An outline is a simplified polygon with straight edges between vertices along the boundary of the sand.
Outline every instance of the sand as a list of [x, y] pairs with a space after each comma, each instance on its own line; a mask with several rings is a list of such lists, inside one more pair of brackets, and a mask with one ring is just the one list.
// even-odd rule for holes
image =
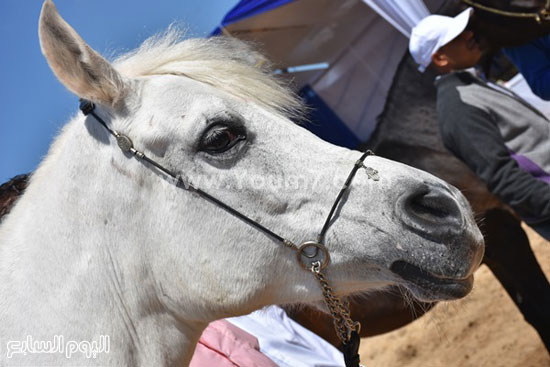
[[[525, 322], [513, 302], [487, 267], [483, 266], [476, 272], [474, 289], [470, 295], [458, 301], [439, 304], [431, 312], [405, 327], [390, 333], [375, 337], [363, 339], [360, 351], [362, 363], [367, 367], [529, 367], [550, 367], [550, 357], [533, 328]], [[546, 242], [532, 231], [525, 227], [538, 260], [549, 279], [550, 277], [550, 243]]]

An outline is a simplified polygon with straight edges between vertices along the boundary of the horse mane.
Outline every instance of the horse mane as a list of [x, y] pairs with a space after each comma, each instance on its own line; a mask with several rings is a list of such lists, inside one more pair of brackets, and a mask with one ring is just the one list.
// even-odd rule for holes
[[287, 84], [272, 73], [271, 63], [259, 52], [252, 45], [231, 37], [220, 36], [216, 37], [183, 39], [184, 33], [175, 26], [170, 26], [166, 31], [153, 36], [144, 41], [138, 48], [115, 59], [113, 65], [123, 76], [132, 78], [155, 75], [177, 75], [187, 77], [213, 86], [239, 98], [246, 100], [251, 100], [267, 108], [290, 118], [299, 118], [303, 115], [304, 107], [298, 96], [292, 92]]

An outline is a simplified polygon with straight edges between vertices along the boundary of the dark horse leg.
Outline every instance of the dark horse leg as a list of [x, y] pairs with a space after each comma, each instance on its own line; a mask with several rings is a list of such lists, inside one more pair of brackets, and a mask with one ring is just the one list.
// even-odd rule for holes
[[492, 271], [522, 313], [526, 321], [535, 328], [550, 353], [550, 285], [531, 249], [528, 239], [519, 222], [513, 215], [502, 210], [492, 210], [486, 213], [485, 221], [481, 227], [485, 235], [486, 247], [484, 262]]

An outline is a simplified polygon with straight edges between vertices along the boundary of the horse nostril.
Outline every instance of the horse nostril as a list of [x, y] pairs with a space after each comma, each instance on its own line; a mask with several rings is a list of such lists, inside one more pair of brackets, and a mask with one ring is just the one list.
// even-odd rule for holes
[[461, 228], [463, 219], [459, 204], [450, 191], [442, 187], [430, 185], [423, 185], [423, 186], [401, 200], [401, 209], [407, 218], [406, 222], [411, 221], [414, 226], [429, 229], [433, 229], [437, 227], [448, 229], [455, 227], [457, 230]]
[[421, 217], [429, 220], [431, 218], [441, 219], [456, 214], [456, 204], [446, 196], [442, 195], [438, 192], [430, 191], [418, 193], [417, 195], [411, 197], [408, 203], [410, 211]]

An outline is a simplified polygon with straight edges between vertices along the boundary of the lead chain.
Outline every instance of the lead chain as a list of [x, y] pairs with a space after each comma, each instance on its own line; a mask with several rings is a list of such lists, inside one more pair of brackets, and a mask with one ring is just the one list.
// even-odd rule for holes
[[311, 271], [320, 283], [324, 300], [332, 317], [335, 330], [338, 337], [343, 344], [347, 344], [351, 338], [351, 334], [354, 330], [359, 334], [361, 326], [359, 322], [355, 322], [351, 319], [348, 302], [344, 302], [334, 294], [332, 288], [320, 270], [320, 262], [317, 261], [312, 264]]
[[344, 350], [344, 359], [348, 354], [352, 354], [353, 361], [349, 364], [346, 360], [346, 366], [359, 366], [359, 357], [358, 353], [360, 324], [351, 320], [348, 303], [344, 304], [333, 292], [326, 279], [321, 272], [321, 268], [327, 265], [329, 260], [328, 252], [325, 247], [321, 245], [324, 235], [330, 224], [334, 212], [344, 193], [347, 189], [358, 169], [362, 166], [366, 168], [368, 177], [374, 180], [378, 180], [378, 172], [374, 170], [369, 170], [363, 164], [364, 159], [373, 153], [369, 151], [365, 152], [357, 162], [347, 179], [334, 204], [320, 234], [318, 242], [305, 242], [300, 248], [290, 241], [280, 236], [249, 217], [216, 198], [184, 181], [178, 175], [134, 148], [132, 140], [127, 136], [111, 129], [105, 121], [94, 112], [95, 106], [91, 101], [80, 99], [80, 108], [84, 115], [91, 115], [112, 135], [116, 138], [118, 145], [123, 152], [132, 153], [135, 157], [152, 165], [177, 181], [177, 187], [187, 190], [191, 189], [203, 198], [217, 205], [255, 228], [277, 240], [297, 252], [300, 263], [304, 265], [300, 258], [301, 253], [307, 248], [313, 246], [325, 253], [324, 264], [319, 261], [312, 262], [310, 269], [320, 283], [325, 301], [332, 317], [336, 333], [344, 346], [354, 350], [348, 353]]

